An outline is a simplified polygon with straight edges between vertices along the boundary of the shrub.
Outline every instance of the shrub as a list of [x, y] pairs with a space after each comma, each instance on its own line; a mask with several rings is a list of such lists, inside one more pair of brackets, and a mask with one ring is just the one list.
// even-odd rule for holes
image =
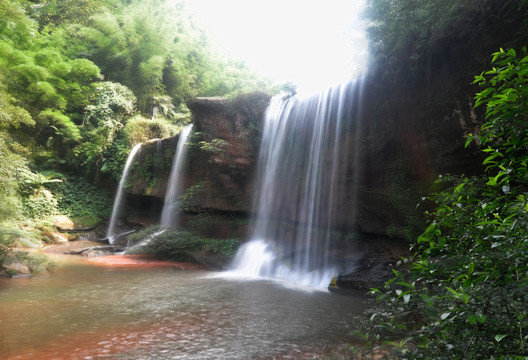
[[40, 188], [33, 194], [23, 200], [24, 214], [28, 217], [32, 219], [39, 219], [47, 217], [53, 215], [57, 214], [58, 210], [57, 208], [58, 204], [57, 200], [50, 191], [44, 188]]
[[372, 326], [366, 335], [367, 339], [374, 342], [384, 339], [387, 344], [395, 345], [392, 357], [448, 359], [510, 359], [525, 358], [528, 354], [528, 255], [528, 190], [527, 186], [528, 172], [526, 153], [528, 146], [528, 87], [528, 52], [524, 49], [520, 58], [514, 50], [501, 50], [493, 55], [494, 68], [476, 77], [475, 81], [485, 89], [476, 95], [476, 106], [486, 105], [486, 122], [481, 126], [480, 133], [469, 136], [467, 145], [476, 140], [488, 157], [483, 162], [486, 174], [476, 178], [457, 177], [441, 178], [442, 182], [451, 185], [431, 197], [438, 205], [430, 215], [428, 227], [412, 246], [412, 256], [402, 262], [403, 268], [393, 270], [395, 277], [388, 281], [385, 291], [374, 290], [383, 301], [372, 313]]
[[234, 255], [239, 244], [239, 239], [216, 239], [204, 238], [190, 232], [175, 230], [167, 230], [162, 232], [159, 227], [149, 227], [129, 237], [130, 241], [137, 242], [146, 239], [150, 239], [149, 243], [139, 248], [134, 249], [132, 253], [140, 253], [152, 255], [156, 257], [176, 261], [196, 262], [191, 252], [195, 251], [202, 251], [208, 253], [230, 256]]
[[67, 176], [61, 183], [52, 183], [47, 185], [53, 192], [58, 200], [57, 205], [59, 212], [73, 218], [83, 218], [93, 225], [93, 219], [100, 221], [109, 217], [111, 213], [113, 204], [113, 199], [107, 191], [99, 188], [87, 182], [84, 178], [80, 178], [72, 176]]
[[159, 138], [160, 139], [176, 135], [182, 127], [174, 125], [166, 119], [162, 117], [157, 117], [153, 119], [148, 119], [138, 115], [129, 120], [125, 128], [130, 144], [133, 145], [141, 142], [145, 142], [151, 139]]
[[12, 252], [15, 246], [15, 234], [16, 234], [13, 230], [3, 229], [0, 228], [0, 265], [3, 263], [7, 255]]

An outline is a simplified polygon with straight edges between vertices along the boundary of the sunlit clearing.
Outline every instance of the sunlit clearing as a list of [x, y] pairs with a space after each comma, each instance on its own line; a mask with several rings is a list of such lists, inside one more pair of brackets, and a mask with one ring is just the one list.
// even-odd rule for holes
[[199, 25], [205, 29], [214, 44], [234, 58], [244, 60], [257, 72], [277, 82], [294, 82], [298, 87], [299, 92], [312, 93], [355, 77], [366, 68], [367, 56], [367, 42], [365, 38], [364, 25], [358, 16], [364, 7], [364, 0], [337, 0], [325, 1], [279, 0], [254, 1], [240, 0], [186, 0], [191, 11], [195, 12]]

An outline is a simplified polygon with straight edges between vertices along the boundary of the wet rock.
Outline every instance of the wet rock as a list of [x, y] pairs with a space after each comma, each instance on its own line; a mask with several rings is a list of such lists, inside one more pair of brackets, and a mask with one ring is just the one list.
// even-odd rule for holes
[[209, 268], [219, 270], [226, 270], [231, 262], [232, 258], [222, 254], [214, 253], [210, 253], [206, 251], [192, 251], [188, 253], [199, 263]]
[[66, 243], [69, 241], [67, 236], [61, 233], [57, 232], [46, 231], [41, 234], [47, 239], [47, 242], [52, 243]]
[[75, 223], [70, 218], [65, 215], [58, 215], [54, 217], [53, 222], [53, 226], [55, 226], [58, 230], [63, 231], [71, 231], [75, 229]]
[[366, 267], [350, 273], [339, 275], [336, 280], [336, 286], [340, 288], [363, 290], [369, 290], [372, 288], [382, 288], [387, 280], [389, 280], [393, 275], [391, 267], [388, 263], [378, 263], [370, 267]]
[[83, 252], [80, 255], [84, 257], [91, 258], [101, 256], [103, 256], [111, 255], [115, 252], [112, 250], [107, 250], [95, 249], [91, 249]]
[[[439, 95], [442, 104], [431, 103], [425, 98], [415, 101], [425, 94], [409, 92], [398, 93], [396, 89], [379, 84], [379, 78], [374, 75], [365, 80], [361, 119], [356, 119], [353, 110], [341, 134], [335, 191], [338, 195], [331, 211], [335, 216], [323, 218], [325, 222], [319, 225], [349, 231], [358, 230], [374, 234], [403, 236], [411, 225], [411, 219], [420, 218], [423, 210], [415, 207], [441, 172], [469, 172], [478, 162], [473, 158], [474, 154], [464, 148], [464, 134], [475, 127], [476, 116], [468, 99], [468, 89], [459, 90], [455, 81], [441, 83], [440, 88], [453, 87], [452, 99]], [[193, 213], [228, 212], [247, 214], [252, 211], [256, 165], [261, 136], [262, 121], [270, 99], [269, 94], [253, 93], [233, 99], [213, 98], [197, 98], [188, 103], [193, 116], [194, 128], [189, 142], [188, 165], [182, 177], [185, 191], [182, 203], [183, 210]], [[162, 203], [178, 136], [143, 145], [139, 160], [140, 168], [130, 178], [130, 183], [135, 184], [127, 191], [137, 196], [158, 198]], [[428, 91], [435, 93], [440, 90], [433, 86]], [[153, 174], [149, 179], [144, 178], [144, 174]], [[361, 126], [354, 125], [360, 120]]]
[[87, 232], [79, 234], [79, 235], [76, 239], [76, 241], [92, 241], [94, 242], [99, 240], [101, 236], [98, 232], [94, 231], [90, 231], [92, 232]]
[[[58, 230], [62, 232], [77, 232], [88, 231], [94, 229], [93, 223], [98, 222], [91, 217], [81, 217], [74, 220], [65, 215], [58, 215], [54, 217], [53, 226]], [[85, 225], [84, 223], [88, 221], [92, 225]]]
[[18, 275], [31, 274], [31, 272], [28, 267], [19, 260], [16, 256], [12, 255], [8, 255], [4, 261], [2, 265], [7, 274], [11, 275], [16, 274]]
[[98, 242], [94, 242], [86, 240], [79, 240], [77, 241], [71, 241], [66, 243], [56, 244], [46, 246], [43, 250], [47, 253], [60, 254], [65, 254], [74, 252], [83, 249], [98, 246], [101, 244]]

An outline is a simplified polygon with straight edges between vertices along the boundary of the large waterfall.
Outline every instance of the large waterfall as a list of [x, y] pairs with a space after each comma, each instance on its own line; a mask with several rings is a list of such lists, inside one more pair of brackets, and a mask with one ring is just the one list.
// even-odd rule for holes
[[332, 223], [338, 211], [346, 211], [353, 223], [355, 211], [355, 198], [343, 199], [343, 187], [352, 187], [347, 193], [354, 193], [353, 188], [357, 183], [357, 175], [349, 174], [350, 163], [357, 163], [357, 155], [349, 156], [349, 147], [358, 143], [358, 138], [350, 138], [350, 134], [360, 134], [362, 80], [357, 80], [329, 89], [307, 99], [294, 96], [287, 99], [274, 98], [266, 111], [261, 148], [259, 155], [254, 205], [255, 225], [250, 241], [241, 247], [233, 263], [234, 270], [244, 274], [285, 280], [296, 284], [317, 287], [327, 287], [330, 281], [340, 270], [338, 264], [332, 260], [335, 250], [332, 246]]
[[185, 127], [179, 134], [178, 142], [173, 160], [172, 166], [166, 193], [160, 222], [160, 226], [164, 228], [177, 226], [178, 224], [179, 197], [182, 191], [182, 173], [185, 162], [187, 150], [187, 141], [192, 129], [192, 124]]
[[121, 234], [116, 234], [116, 225], [119, 214], [123, 205], [122, 203], [123, 201], [124, 190], [129, 171], [137, 153], [138, 153], [141, 148], [142, 144], [136, 144], [133, 148], [129, 154], [119, 183], [118, 188], [114, 202], [113, 208], [109, 225], [107, 231], [107, 237], [110, 244], [113, 244], [115, 241]]

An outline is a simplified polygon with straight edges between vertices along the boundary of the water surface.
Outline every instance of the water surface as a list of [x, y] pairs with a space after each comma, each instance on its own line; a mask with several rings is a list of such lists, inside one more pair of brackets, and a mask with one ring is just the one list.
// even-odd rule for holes
[[278, 355], [298, 349], [346, 341], [348, 316], [361, 312], [367, 305], [361, 293], [344, 295], [318, 291], [312, 292], [289, 288], [272, 281], [227, 279], [206, 271], [181, 271], [170, 267], [156, 268], [115, 268], [96, 266], [78, 262], [62, 266], [50, 276], [10, 279], [0, 279], [0, 357], [10, 359], [252, 359]]

